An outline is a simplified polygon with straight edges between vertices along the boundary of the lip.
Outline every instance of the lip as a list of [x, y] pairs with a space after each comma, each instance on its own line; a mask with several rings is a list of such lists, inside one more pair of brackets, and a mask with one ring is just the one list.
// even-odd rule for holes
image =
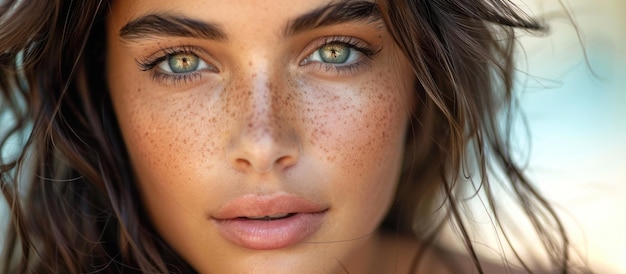
[[[304, 241], [319, 229], [323, 222], [328, 208], [301, 197], [289, 195], [267, 196], [245, 195], [231, 201], [217, 211], [211, 218], [216, 225], [221, 236], [232, 243], [245, 248], [259, 250], [268, 250], [288, 247]], [[253, 220], [245, 217], [264, 216], [274, 216], [288, 213], [290, 215], [281, 219], [269, 220]]]

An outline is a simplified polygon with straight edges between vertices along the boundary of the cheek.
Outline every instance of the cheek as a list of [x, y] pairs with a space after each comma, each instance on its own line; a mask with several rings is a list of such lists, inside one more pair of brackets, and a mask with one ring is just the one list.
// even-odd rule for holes
[[[213, 162], [203, 160], [214, 157], [221, 152], [216, 147], [216, 136], [221, 136], [220, 127], [216, 124], [219, 119], [217, 111], [211, 111], [207, 105], [212, 98], [207, 98], [206, 92], [196, 92], [192, 90], [179, 94], [148, 89], [144, 83], [128, 81], [120, 74], [111, 86], [113, 102], [124, 140], [132, 162], [134, 170], [143, 193], [150, 193], [144, 196], [147, 201], [163, 199], [164, 195], [175, 197], [179, 195], [190, 195], [184, 192], [186, 186], [192, 186], [197, 190], [201, 186], [196, 178], [214, 168]], [[120, 83], [131, 83], [125, 85], [115, 84]]]
[[367, 176], [373, 165], [386, 164], [386, 160], [397, 158], [404, 141], [405, 130], [408, 118], [408, 107], [405, 103], [408, 97], [405, 88], [393, 84], [396, 83], [389, 78], [382, 77], [389, 74], [380, 73], [377, 79], [370, 81], [366, 81], [357, 88], [351, 91], [352, 96], [343, 97], [339, 96], [319, 96], [324, 98], [323, 106], [314, 116], [309, 139], [312, 146], [318, 146], [326, 155], [325, 160], [345, 171], [347, 176], [354, 177]]
[[[340, 207], [347, 209], [341, 218], [352, 224], [351, 233], [366, 233], [376, 228], [393, 200], [403, 158], [406, 130], [410, 111], [408, 103], [411, 99], [409, 85], [404, 85], [392, 78], [389, 72], [379, 74], [374, 80], [361, 82], [358, 89], [351, 87], [350, 96], [327, 95], [318, 97], [320, 108], [314, 113], [310, 129], [309, 145], [315, 147], [319, 158], [329, 166], [328, 170], [335, 171], [330, 195], [338, 202]], [[361, 218], [365, 212], [372, 218]]]
[[[148, 161], [150, 165], [157, 168], [162, 166], [166, 170], [180, 170], [180, 163], [197, 163], [201, 161], [189, 161], [200, 156], [204, 158], [216, 152], [210, 141], [216, 133], [212, 130], [207, 130], [206, 121], [215, 119], [204, 113], [198, 113], [189, 110], [195, 109], [192, 102], [182, 103], [179, 107], [177, 102], [171, 102], [170, 109], [165, 109], [161, 107], [151, 107], [147, 109], [141, 109], [144, 113], [134, 116], [134, 120], [128, 125], [128, 131], [133, 135], [128, 137], [129, 143], [133, 145], [132, 149], [138, 149], [147, 152], [143, 160]], [[202, 168], [211, 168], [207, 165]]]

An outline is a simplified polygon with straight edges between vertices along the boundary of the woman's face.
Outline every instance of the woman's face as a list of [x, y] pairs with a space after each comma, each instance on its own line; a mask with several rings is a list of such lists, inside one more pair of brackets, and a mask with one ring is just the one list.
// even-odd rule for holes
[[374, 233], [392, 202], [403, 156], [404, 140], [412, 100], [413, 79], [409, 64], [394, 43], [373, 3], [354, 1], [307, 0], [261, 1], [229, 0], [189, 0], [185, 1], [151, 0], [147, 1], [114, 1], [107, 24], [107, 77], [115, 110], [136, 176], [143, 204], [155, 229], [186, 260], [200, 272], [213, 273], [333, 273], [345, 267], [350, 271], [375, 262], [376, 238]]

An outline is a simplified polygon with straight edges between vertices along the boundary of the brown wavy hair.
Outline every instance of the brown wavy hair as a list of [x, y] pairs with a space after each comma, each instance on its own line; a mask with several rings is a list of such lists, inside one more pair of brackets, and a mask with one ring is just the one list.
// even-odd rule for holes
[[[0, 267], [1, 273], [120, 273], [193, 272], [192, 268], [174, 253], [149, 224], [141, 207], [133, 173], [112, 108], [105, 79], [105, 19], [109, 10], [109, 1], [7, 0], [0, 5], [0, 114], [6, 117], [0, 129], [0, 186], [10, 210]], [[482, 264], [475, 252], [462, 212], [463, 192], [475, 181], [488, 200], [489, 209], [506, 242], [513, 247], [499, 217], [498, 202], [493, 192], [494, 184], [493, 173], [503, 174], [504, 182], [528, 217], [544, 247], [554, 269], [563, 273], [576, 272], [570, 257], [571, 248], [565, 229], [553, 208], [531, 185], [514, 159], [511, 152], [510, 119], [515, 111], [513, 87], [514, 63], [513, 56], [517, 29], [544, 33], [544, 26], [505, 0], [457, 0], [399, 1], [379, 1], [379, 8], [390, 32], [411, 63], [417, 81], [415, 86], [418, 102], [411, 121], [403, 170], [394, 205], [382, 226], [393, 231], [414, 233], [425, 243], [434, 242], [444, 223], [455, 223], [478, 272], [482, 272]], [[530, 273], [533, 267], [516, 254], [516, 260]]]

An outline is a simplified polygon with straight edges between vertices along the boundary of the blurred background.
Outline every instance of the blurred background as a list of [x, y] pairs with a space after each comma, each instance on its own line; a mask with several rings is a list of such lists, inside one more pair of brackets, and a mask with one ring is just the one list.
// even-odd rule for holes
[[[525, 116], [517, 119], [514, 132], [520, 158], [527, 160], [527, 171], [542, 193], [557, 207], [581, 256], [586, 259], [596, 273], [626, 273], [626, 0], [602, 0], [598, 1], [582, 0], [517, 0], [518, 6], [533, 15], [545, 18], [551, 29], [547, 36], [535, 37], [521, 32], [517, 85], [520, 106]], [[482, 254], [495, 260], [501, 260], [498, 240], [488, 235], [494, 228], [489, 224], [489, 217], [481, 212], [482, 203], [473, 203], [473, 210], [478, 229], [473, 232]], [[533, 246], [538, 247], [538, 242], [531, 243], [523, 235], [514, 241], [532, 246], [526, 252], [533, 254]], [[512, 207], [512, 220], [525, 218]], [[451, 245], [459, 237], [449, 233], [446, 241]], [[527, 225], [520, 225], [522, 233], [533, 228]], [[568, 12], [575, 23], [570, 20], [564, 10]]]
[[[527, 53], [528, 66], [526, 81], [519, 84], [526, 87], [520, 98], [530, 129], [530, 137], [526, 138], [532, 148], [528, 165], [529, 172], [540, 188], [561, 210], [575, 242], [599, 273], [626, 273], [626, 16], [626, 0], [571, 0], [563, 2], [570, 11], [578, 29], [578, 34], [567, 18], [551, 20], [551, 35], [540, 39], [524, 37], [521, 42]], [[548, 18], [563, 8], [556, 1], [536, 0], [527, 4], [537, 15], [545, 14]]]

